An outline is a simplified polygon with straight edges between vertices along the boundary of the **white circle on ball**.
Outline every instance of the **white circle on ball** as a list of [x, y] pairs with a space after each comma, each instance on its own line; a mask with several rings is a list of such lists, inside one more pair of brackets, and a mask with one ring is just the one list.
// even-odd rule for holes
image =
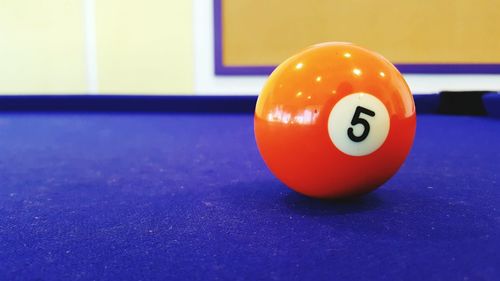
[[368, 93], [358, 92], [346, 96], [341, 99], [335, 104], [330, 113], [328, 121], [328, 132], [331, 140], [336, 147], [345, 154], [352, 156], [363, 156], [371, 154], [379, 148], [385, 141], [388, 135], [390, 127], [390, 118], [386, 106], [376, 97]]

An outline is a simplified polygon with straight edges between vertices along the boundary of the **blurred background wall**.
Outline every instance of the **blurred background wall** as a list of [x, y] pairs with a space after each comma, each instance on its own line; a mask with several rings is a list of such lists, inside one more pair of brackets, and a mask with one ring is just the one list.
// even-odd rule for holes
[[[0, 94], [238, 94], [258, 94], [266, 76], [218, 76], [214, 74], [214, 50], [213, 1], [208, 0], [0, 0]], [[469, 74], [451, 75], [412, 74], [405, 75], [414, 93], [428, 93], [443, 90], [500, 90], [500, 75]]]
[[181, 94], [194, 93], [193, 21], [193, 1], [156, 0], [0, 0], [0, 94], [73, 94], [96, 93], [123, 94]]

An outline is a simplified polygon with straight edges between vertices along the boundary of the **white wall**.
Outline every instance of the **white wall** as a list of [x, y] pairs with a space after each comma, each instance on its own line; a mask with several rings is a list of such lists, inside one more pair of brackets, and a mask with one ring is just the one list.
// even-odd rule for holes
[[[264, 76], [215, 76], [213, 56], [214, 49], [213, 38], [213, 0], [194, 0], [193, 6], [194, 10], [193, 14], [195, 70], [195, 93], [205, 95], [223, 95], [227, 94], [240, 95], [257, 94], [260, 90], [266, 79]], [[433, 93], [445, 90], [495, 90], [500, 91], [500, 75], [410, 75], [404, 75], [414, 93]]]
[[240, 95], [257, 94], [267, 78], [263, 76], [214, 76], [214, 61], [213, 0], [193, 0], [193, 22], [194, 35], [195, 83], [194, 88], [196, 94], [221, 95], [231, 94], [234, 95]]
[[[0, 94], [189, 94], [212, 95], [239, 95], [258, 94], [267, 76], [214, 76], [213, 0], [147, 0], [143, 1], [129, 0], [53, 0], [49, 1], [29, 0], [3, 0], [0, 17]], [[500, 90], [500, 75], [407, 75], [408, 82], [415, 93], [429, 93], [445, 90]]]

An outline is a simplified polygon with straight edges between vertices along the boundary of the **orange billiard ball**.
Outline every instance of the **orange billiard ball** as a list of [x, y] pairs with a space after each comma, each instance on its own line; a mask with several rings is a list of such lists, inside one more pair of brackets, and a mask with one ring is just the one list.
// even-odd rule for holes
[[260, 152], [265, 162], [274, 175], [293, 190], [308, 196], [322, 198], [338, 198], [358, 195], [374, 190], [393, 176], [398, 170], [410, 151], [414, 138], [416, 123], [415, 105], [410, 89], [399, 71], [387, 60], [379, 54], [349, 43], [325, 43], [310, 47], [286, 60], [273, 71], [259, 96], [255, 110], [254, 125], [256, 141]]

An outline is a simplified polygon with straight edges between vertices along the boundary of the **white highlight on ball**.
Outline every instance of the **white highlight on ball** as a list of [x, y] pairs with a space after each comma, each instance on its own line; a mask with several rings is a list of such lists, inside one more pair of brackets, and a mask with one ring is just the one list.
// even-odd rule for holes
[[386, 107], [377, 97], [367, 93], [359, 92], [345, 96], [335, 104], [330, 113], [328, 121], [328, 131], [330, 138], [335, 146], [344, 153], [351, 156], [364, 156], [372, 153], [378, 149], [385, 141], [388, 135], [390, 127], [390, 118]]

